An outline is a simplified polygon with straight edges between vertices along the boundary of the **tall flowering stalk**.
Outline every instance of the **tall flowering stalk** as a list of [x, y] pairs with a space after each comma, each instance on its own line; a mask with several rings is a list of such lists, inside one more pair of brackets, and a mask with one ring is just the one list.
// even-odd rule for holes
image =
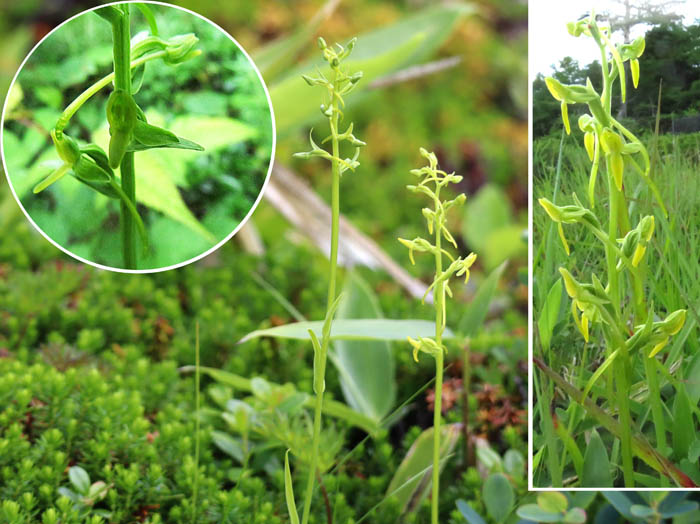
[[[323, 38], [318, 38], [318, 45], [322, 52], [323, 59], [327, 62], [330, 68], [330, 79], [319, 70], [314, 78], [303, 74], [303, 79], [311, 86], [320, 86], [326, 89], [326, 100], [320, 106], [321, 111], [328, 121], [330, 133], [321, 143], [331, 142], [331, 153], [321, 148], [313, 139], [312, 131], [309, 136], [311, 151], [295, 153], [295, 157], [306, 159], [320, 157], [330, 162], [332, 179], [331, 198], [332, 221], [331, 230], [330, 268], [327, 301], [327, 310], [320, 341], [313, 331], [309, 331], [314, 351], [314, 379], [313, 386], [316, 399], [314, 414], [312, 454], [304, 500], [302, 523], [306, 524], [309, 519], [319, 454], [323, 399], [325, 388], [325, 371], [333, 317], [341, 300], [336, 291], [340, 204], [340, 179], [342, 174], [349, 170], [354, 171], [359, 165], [358, 159], [361, 147], [366, 144], [354, 136], [352, 122], [342, 133], [339, 128], [345, 105], [344, 96], [351, 92], [362, 77], [362, 72], [349, 73], [341, 64], [350, 55], [356, 43], [354, 38], [345, 45], [328, 46]], [[291, 485], [291, 475], [286, 475], [288, 509], [292, 520], [298, 522]], [[353, 158], [343, 158], [340, 153], [340, 145], [344, 141], [354, 148]], [[288, 457], [286, 457], [286, 471], [288, 471]]]
[[[613, 117], [611, 109], [614, 82], [619, 76], [621, 100], [626, 100], [625, 62], [629, 62], [633, 87], [639, 83], [639, 59], [646, 45], [643, 36], [628, 44], [616, 45], [610, 41], [610, 28], [599, 26], [593, 12], [588, 18], [568, 24], [569, 33], [576, 38], [582, 35], [592, 38], [600, 50], [603, 85], [600, 94], [588, 79], [585, 85], [565, 85], [553, 78], [547, 78], [546, 83], [552, 96], [560, 102], [564, 128], [570, 133], [568, 106], [574, 104], [586, 104], [590, 114], [583, 114], [577, 122], [584, 135], [584, 146], [591, 162], [588, 193], [590, 208], [585, 207], [574, 193], [572, 205], [558, 206], [544, 197], [538, 201], [556, 225], [567, 256], [570, 252], [563, 225], [578, 224], [588, 228], [605, 248], [607, 273], [603, 280], [593, 273], [590, 283], [581, 283], [564, 267], [559, 268], [567, 293], [571, 298], [571, 314], [585, 341], [589, 342], [593, 328], [600, 329], [606, 348], [606, 359], [590, 379], [584, 391], [583, 401], [597, 379], [607, 372], [607, 389], [610, 405], [618, 409], [621, 431], [622, 468], [625, 486], [634, 487], [634, 474], [632, 432], [634, 426], [629, 404], [632, 364], [632, 354], [643, 354], [658, 448], [665, 448], [665, 425], [654, 358], [683, 326], [687, 310], [682, 309], [669, 313], [664, 320], [656, 321], [652, 305], [648, 305], [645, 296], [647, 247], [653, 236], [655, 221], [652, 215], [643, 216], [636, 225], [632, 226], [623, 182], [632, 172], [641, 178], [651, 190], [662, 213], [667, 213], [657, 188], [651, 179], [649, 155], [641, 141]], [[608, 205], [607, 231], [594, 211], [596, 178], [601, 164], [607, 177]]]
[[422, 180], [417, 184], [406, 186], [411, 192], [425, 194], [431, 201], [433, 208], [423, 208], [422, 213], [426, 221], [429, 234], [434, 235], [432, 242], [419, 236], [411, 240], [399, 238], [400, 242], [409, 249], [409, 257], [414, 265], [414, 252], [424, 252], [433, 254], [435, 265], [435, 275], [432, 283], [426, 292], [426, 296], [432, 290], [434, 294], [435, 314], [435, 338], [420, 337], [416, 340], [409, 337], [408, 340], [413, 348], [414, 359], [418, 362], [418, 353], [423, 352], [429, 354], [435, 359], [436, 373], [433, 431], [433, 450], [431, 520], [433, 524], [438, 524], [438, 513], [440, 458], [440, 440], [441, 408], [445, 346], [442, 341], [446, 320], [446, 296], [453, 296], [448, 282], [454, 276], [463, 276], [467, 282], [470, 274], [470, 268], [476, 259], [476, 255], [472, 252], [465, 258], [460, 257], [456, 258], [443, 247], [443, 240], [457, 247], [455, 240], [447, 227], [447, 213], [451, 207], [462, 205], [466, 199], [466, 195], [462, 194], [451, 200], [441, 199], [441, 190], [450, 183], [459, 183], [463, 177], [453, 173], [449, 174], [439, 169], [436, 155], [421, 148], [420, 153], [428, 161], [428, 165], [410, 172]]

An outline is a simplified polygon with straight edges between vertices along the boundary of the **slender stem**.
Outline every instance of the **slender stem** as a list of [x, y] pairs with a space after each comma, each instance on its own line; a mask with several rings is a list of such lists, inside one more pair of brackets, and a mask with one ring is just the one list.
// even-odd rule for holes
[[629, 394], [630, 390], [628, 376], [629, 355], [624, 340], [620, 337], [616, 337], [616, 345], [620, 352], [620, 356], [613, 364], [617, 386], [617, 396], [621, 434], [621, 448], [623, 468], [623, 472], [625, 487], [634, 487], [635, 483], [634, 476], [632, 442], [631, 432], [632, 428], [632, 424], [629, 405]]
[[[333, 159], [331, 163], [332, 167], [331, 207], [332, 211], [330, 261], [330, 271], [327, 302], [327, 316], [336, 298], [337, 262], [338, 251], [340, 195], [339, 187], [340, 181], [340, 171], [337, 159], [339, 158], [338, 121], [337, 101], [335, 96], [331, 96], [331, 104], [333, 108], [332, 115], [329, 120], [331, 134]], [[306, 487], [302, 520], [302, 524], [307, 524], [309, 519], [319, 452], [323, 401], [323, 389], [316, 392], [316, 401], [315, 405], [311, 463]], [[319, 369], [314, 371], [324, 378], [330, 335], [321, 341], [321, 355], [319, 361]], [[333, 86], [336, 86], [337, 72], [334, 71]]]
[[[130, 27], [129, 5], [124, 3], [121, 7], [121, 16], [117, 17], [112, 25], [113, 37], [114, 72], [114, 88], [124, 90], [127, 94], [131, 94]], [[136, 225], [126, 203], [122, 202], [121, 206], [122, 234], [122, 246], [124, 266], [128, 269], [136, 269], [137, 265], [136, 246]], [[120, 166], [121, 180], [121, 186], [126, 196], [131, 202], [135, 202], [135, 185], [134, 152], [125, 153]]]
[[[431, 524], [439, 524], [439, 488], [440, 458], [441, 414], [444, 356], [442, 349], [442, 336], [444, 328], [445, 288], [444, 281], [440, 281], [435, 287], [435, 307], [436, 311], [435, 332], [435, 340], [439, 349], [435, 358], [436, 374], [434, 402], [433, 437], [433, 458], [432, 481], [431, 512]], [[442, 274], [442, 250], [441, 246], [442, 234], [441, 228], [435, 223], [436, 251], [435, 257], [436, 273], [436, 279]], [[435, 192], [435, 201], [439, 202], [440, 186], [438, 185]]]

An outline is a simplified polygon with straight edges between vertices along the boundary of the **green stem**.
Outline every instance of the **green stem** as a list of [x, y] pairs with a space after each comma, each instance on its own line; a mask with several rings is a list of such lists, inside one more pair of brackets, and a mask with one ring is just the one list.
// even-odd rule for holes
[[[613, 374], [616, 387], [616, 394], [611, 399], [615, 397], [619, 414], [621, 433], [621, 449], [625, 487], [634, 487], [634, 477], [631, 432], [632, 426], [629, 405], [629, 382], [628, 378], [629, 358], [624, 339], [620, 334], [615, 333], [611, 339], [612, 345], [607, 348], [609, 353], [617, 349], [621, 352], [613, 364], [608, 381], [608, 394], [610, 394], [610, 379]], [[608, 237], [612, 241], [618, 237], [618, 223], [622, 194], [617, 188], [609, 166], [607, 166], [608, 183], [610, 196]], [[608, 274], [609, 293], [617, 318], [621, 318], [620, 311], [620, 302], [619, 277], [616, 267], [616, 255], [611, 246], [606, 246], [606, 254]]]
[[[127, 94], [131, 94], [130, 25], [129, 4], [120, 5], [121, 15], [112, 22], [113, 42], [114, 74], [114, 88], [124, 90]], [[137, 265], [136, 248], [136, 225], [126, 203], [121, 202], [122, 240], [123, 261], [126, 269], [136, 269]], [[135, 185], [134, 152], [126, 152], [123, 158], [120, 167], [122, 189], [126, 196], [131, 202], [135, 202]]]
[[[435, 340], [439, 349], [435, 358], [436, 379], [435, 383], [433, 433], [433, 457], [432, 480], [431, 513], [431, 524], [439, 524], [439, 485], [440, 463], [441, 410], [444, 358], [442, 347], [442, 335], [444, 330], [445, 290], [445, 282], [440, 280], [435, 289], [435, 307], [436, 311], [435, 332]], [[436, 279], [442, 274], [442, 250], [441, 246], [442, 232], [438, 224], [435, 224], [435, 242], [436, 252], [435, 256], [436, 274]], [[438, 185], [435, 192], [435, 201], [439, 203], [440, 186]]]
[[631, 432], [632, 430], [632, 423], [629, 405], [629, 394], [630, 390], [628, 377], [629, 355], [624, 340], [620, 337], [615, 337], [615, 343], [620, 352], [620, 356], [613, 364], [617, 386], [617, 397], [621, 434], [621, 449], [623, 468], [623, 472], [625, 487], [634, 487], [635, 483], [634, 476], [632, 442]]
[[[337, 262], [339, 233], [340, 197], [339, 187], [340, 183], [340, 171], [337, 159], [339, 158], [339, 143], [337, 130], [338, 126], [338, 114], [336, 97], [331, 96], [332, 114], [329, 121], [331, 133], [333, 159], [331, 163], [332, 169], [331, 208], [332, 212], [330, 262], [330, 271], [327, 301], [327, 317], [336, 298]], [[302, 524], [307, 524], [309, 519], [319, 453], [322, 413], [324, 390], [316, 391], [316, 400], [314, 412], [314, 420], [311, 463], [306, 487], [302, 520]], [[314, 372], [325, 378], [325, 370], [330, 337], [323, 337], [321, 344], [321, 355], [319, 361], [319, 369]], [[334, 72], [333, 86], [335, 86], [338, 72]]]

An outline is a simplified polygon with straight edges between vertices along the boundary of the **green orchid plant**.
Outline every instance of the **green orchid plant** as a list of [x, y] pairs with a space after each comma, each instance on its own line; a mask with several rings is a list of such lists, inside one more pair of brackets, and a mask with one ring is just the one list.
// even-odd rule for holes
[[[136, 207], [136, 185], [134, 153], [153, 148], [173, 148], [203, 150], [198, 144], [176, 136], [168, 130], [149, 124], [143, 111], [133, 97], [139, 89], [134, 79], [150, 60], [161, 60], [170, 65], [175, 65], [200, 55], [202, 51], [195, 49], [198, 39], [194, 34], [177, 35], [165, 40], [158, 36], [156, 20], [147, 4], [122, 3], [97, 9], [95, 13], [109, 22], [112, 30], [114, 71], [96, 82], [77, 97], [62, 113], [50, 134], [62, 164], [34, 187], [34, 193], [39, 193], [68, 174], [98, 192], [121, 203], [122, 242], [125, 269], [137, 269], [136, 231], [140, 237], [144, 251], [148, 245], [148, 236], [141, 217]], [[108, 100], [106, 112], [110, 136], [108, 154], [96, 144], [81, 145], [65, 131], [72, 117], [91, 97], [110, 84], [114, 86]], [[130, 32], [130, 8], [136, 6], [148, 21], [152, 34], [131, 45]], [[114, 172], [119, 168], [120, 180]]]
[[[349, 73], [341, 63], [352, 53], [357, 39], [352, 39], [345, 45], [328, 46], [324, 39], [319, 37], [317, 42], [323, 58], [330, 68], [330, 78], [318, 70], [315, 77], [303, 75], [304, 80], [309, 86], [325, 88], [326, 100], [319, 106], [323, 116], [327, 117], [330, 133], [320, 144], [331, 142], [331, 153], [320, 147], [313, 139], [313, 129], [309, 136], [311, 151], [295, 153], [294, 156], [302, 159], [323, 158], [331, 164], [332, 185], [331, 190], [331, 208], [332, 212], [331, 231], [330, 268], [327, 303], [327, 310], [320, 341], [313, 331], [309, 329], [314, 351], [314, 374], [313, 387], [316, 398], [314, 413], [312, 452], [304, 499], [302, 523], [306, 524], [309, 520], [312, 500], [319, 459], [323, 402], [325, 387], [325, 370], [330, 343], [332, 321], [341, 299], [336, 291], [340, 204], [340, 177], [347, 171], [354, 171], [359, 165], [358, 159], [361, 147], [367, 145], [354, 136], [352, 122], [342, 133], [339, 128], [345, 105], [344, 96], [352, 91], [362, 77], [362, 72]], [[291, 482], [288, 453], [285, 456], [285, 476], [287, 505], [292, 522], [299, 522]], [[355, 149], [352, 158], [342, 158], [339, 145], [344, 141]]]
[[[570, 255], [570, 247], [565, 235], [564, 226], [579, 225], [588, 228], [601, 243], [605, 251], [607, 274], [603, 280], [591, 273], [589, 283], [580, 282], [566, 267], [559, 268], [567, 293], [571, 299], [571, 314], [585, 341], [590, 342], [593, 330], [599, 330], [604, 342], [605, 360], [588, 381], [583, 396], [583, 402], [596, 381], [605, 375], [610, 410], [618, 413], [621, 431], [620, 442], [625, 487], [633, 487], [635, 483], [632, 434], [635, 424], [631, 414], [629, 400], [634, 357], [639, 356], [643, 359], [659, 450], [665, 448], [665, 421], [659, 393], [658, 377], [660, 362], [655, 358], [684, 325], [686, 309], [668, 312], [664, 320], [655, 320], [660, 315], [646, 299], [647, 271], [645, 256], [655, 228], [654, 215], [644, 216], [633, 226], [625, 189], [625, 181], [633, 174], [637, 174], [653, 193], [661, 212], [666, 216], [666, 208], [650, 175], [650, 160], [646, 149], [640, 140], [613, 117], [611, 109], [614, 84], [619, 78], [621, 101], [626, 101], [626, 76], [625, 62], [629, 63], [633, 86], [637, 88], [640, 73], [639, 60], [644, 51], [645, 43], [643, 36], [628, 44], [616, 45], [610, 39], [610, 29], [598, 24], [594, 12], [587, 18], [568, 24], [568, 31], [573, 37], [591, 37], [600, 50], [603, 85], [600, 94], [588, 79], [585, 85], [565, 85], [550, 77], [545, 80], [552, 97], [561, 102], [562, 120], [567, 133], [571, 132], [568, 114], [568, 105], [585, 104], [589, 112], [579, 118], [578, 123], [591, 164], [587, 208], [574, 193], [572, 205], [558, 205], [543, 197], [538, 202], [557, 226], [566, 254]], [[608, 206], [607, 231], [595, 210], [595, 193], [597, 174], [602, 165], [607, 178]]]
[[470, 268], [476, 260], [476, 255], [472, 253], [465, 257], [455, 257], [443, 247], [443, 240], [457, 248], [457, 243], [447, 227], [447, 212], [453, 207], [462, 205], [466, 200], [466, 194], [460, 194], [452, 200], [444, 200], [440, 192], [451, 183], [459, 183], [463, 177], [453, 173], [449, 174], [439, 169], [436, 154], [421, 148], [420, 155], [427, 160], [428, 165], [410, 172], [421, 179], [418, 184], [406, 186], [410, 192], [426, 195], [434, 207], [422, 209], [422, 213], [426, 221], [429, 234], [435, 235], [432, 241], [419, 237], [410, 240], [399, 238], [400, 242], [409, 249], [410, 261], [415, 265], [414, 252], [433, 254], [435, 264], [435, 276], [424, 297], [433, 290], [435, 309], [435, 338], [421, 337], [414, 339], [408, 336], [408, 341], [413, 348], [413, 356], [417, 363], [419, 353], [426, 353], [435, 359], [435, 392], [433, 432], [433, 446], [431, 520], [432, 524], [438, 524], [440, 456], [440, 436], [444, 355], [447, 350], [443, 343], [446, 320], [446, 296], [453, 297], [449, 282], [453, 276], [464, 277], [466, 284], [470, 275]]

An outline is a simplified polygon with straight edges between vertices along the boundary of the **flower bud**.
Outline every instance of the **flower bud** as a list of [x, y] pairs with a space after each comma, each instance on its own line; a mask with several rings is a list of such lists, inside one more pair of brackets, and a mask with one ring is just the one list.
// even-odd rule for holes
[[594, 161], [595, 153], [595, 134], [592, 132], [586, 132], [584, 136], [584, 145], [590, 160], [592, 162]]
[[639, 65], [639, 61], [635, 58], [630, 60], [630, 66], [634, 88], [636, 89], [638, 87], [640, 71]]
[[563, 215], [561, 208], [550, 201], [546, 198], [543, 197], [538, 200], [539, 203], [544, 209], [552, 220], [558, 223], [562, 221]]
[[682, 328], [685, 322], [687, 311], [684, 309], [680, 309], [668, 315], [661, 325], [660, 328], [664, 333], [670, 336], [677, 334]]
[[559, 271], [563, 278], [564, 283], [567, 293], [572, 299], [576, 299], [579, 295], [581, 290], [581, 285], [576, 281], [568, 270], [564, 267], [560, 267]]
[[54, 128], [50, 133], [53, 142], [59, 156], [64, 163], [72, 165], [76, 162], [80, 156], [79, 148], [75, 140], [64, 133], [62, 133], [58, 137]]

